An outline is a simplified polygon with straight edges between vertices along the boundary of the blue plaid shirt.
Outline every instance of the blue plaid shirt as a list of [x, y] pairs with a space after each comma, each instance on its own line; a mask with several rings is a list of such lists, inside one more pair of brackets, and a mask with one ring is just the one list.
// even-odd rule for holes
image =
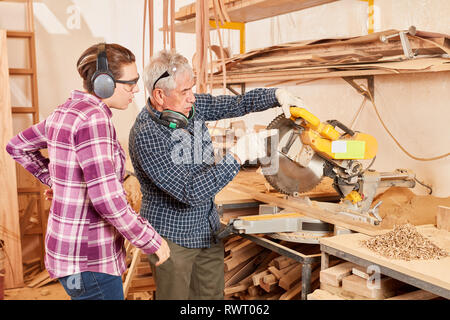
[[[195, 94], [195, 112], [186, 129], [171, 129], [155, 122], [145, 107], [138, 115], [130, 133], [129, 142], [129, 152], [136, 175], [141, 185], [142, 199], [140, 214], [149, 221], [158, 233], [181, 246], [189, 248], [203, 248], [210, 247], [213, 239], [213, 234], [219, 230], [220, 222], [214, 201], [215, 195], [231, 181], [238, 173], [240, 166], [231, 154], [227, 154], [215, 164], [212, 143], [205, 121], [212, 121], [227, 118], [239, 117], [252, 112], [262, 111], [279, 105], [275, 95], [275, 88], [267, 89], [259, 88], [239, 96], [230, 96], [224, 95], [215, 97], [208, 94]], [[153, 109], [158, 118], [161, 113]]]

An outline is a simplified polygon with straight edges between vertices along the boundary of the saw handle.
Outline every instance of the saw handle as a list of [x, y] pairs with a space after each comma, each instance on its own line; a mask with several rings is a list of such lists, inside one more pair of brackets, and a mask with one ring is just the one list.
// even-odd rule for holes
[[354, 136], [355, 134], [355, 132], [349, 128], [339, 121], [337, 120], [329, 120], [326, 122], [334, 127], [337, 127], [344, 131], [346, 133], [350, 135], [350, 136]]
[[320, 119], [305, 109], [304, 108], [291, 106], [290, 108], [291, 118], [291, 119], [296, 120], [294, 119], [300, 118], [304, 119], [308, 124], [315, 128], [319, 127], [320, 123]]

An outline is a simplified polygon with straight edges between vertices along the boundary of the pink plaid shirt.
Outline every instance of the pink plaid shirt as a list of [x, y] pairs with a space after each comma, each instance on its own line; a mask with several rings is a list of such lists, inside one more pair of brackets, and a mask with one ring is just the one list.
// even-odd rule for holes
[[[43, 183], [52, 188], [53, 196], [47, 227], [45, 265], [52, 278], [61, 277], [85, 271], [101, 272], [113, 275], [121, 275], [126, 269], [125, 259], [124, 238], [147, 254], [153, 253], [160, 247], [161, 237], [146, 220], [136, 214], [128, 203], [122, 184], [125, 171], [125, 154], [116, 137], [116, 133], [111, 120], [112, 112], [103, 102], [93, 95], [74, 90], [70, 98], [53, 112], [47, 119], [21, 132], [10, 141], [6, 149], [11, 156]], [[41, 155], [40, 149], [48, 148], [49, 160]]]

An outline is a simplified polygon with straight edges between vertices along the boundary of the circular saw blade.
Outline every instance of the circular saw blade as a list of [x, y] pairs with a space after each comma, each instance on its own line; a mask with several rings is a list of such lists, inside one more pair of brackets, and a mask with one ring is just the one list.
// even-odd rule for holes
[[[318, 185], [323, 177], [323, 171], [325, 160], [316, 154], [314, 154], [308, 166], [304, 167], [287, 157], [281, 150], [286, 144], [294, 130], [298, 130], [294, 122], [283, 115], [279, 115], [267, 127], [267, 129], [279, 129], [279, 142], [277, 154], [273, 155], [278, 161], [278, 169], [276, 173], [272, 174], [264, 174], [265, 177], [269, 184], [279, 192], [291, 195], [308, 191]], [[291, 148], [296, 148], [295, 152], [300, 152], [303, 145], [298, 135], [295, 142]], [[270, 150], [266, 151], [270, 154]]]

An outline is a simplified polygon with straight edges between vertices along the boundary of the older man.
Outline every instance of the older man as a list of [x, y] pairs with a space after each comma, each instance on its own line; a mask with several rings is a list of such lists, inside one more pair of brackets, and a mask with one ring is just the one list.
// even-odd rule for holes
[[131, 131], [129, 141], [130, 156], [143, 194], [141, 213], [167, 242], [171, 251], [171, 257], [162, 265], [155, 267], [158, 258], [153, 255], [148, 256], [156, 282], [156, 299], [223, 299], [224, 279], [224, 253], [223, 244], [214, 242], [213, 237], [220, 227], [219, 217], [214, 202], [214, 196], [237, 175], [241, 163], [259, 158], [265, 155], [264, 134], [248, 134], [242, 137], [219, 162], [215, 163], [211, 139], [205, 122], [228, 118], [239, 117], [249, 113], [282, 106], [286, 116], [290, 116], [289, 105], [302, 105], [301, 100], [280, 89], [255, 89], [239, 96], [230, 96], [224, 95], [215, 97], [209, 94], [194, 94], [192, 90], [195, 83], [192, 69], [184, 56], [172, 51], [162, 51], [152, 59], [145, 71], [145, 84], [150, 96], [145, 107], [139, 114]]

